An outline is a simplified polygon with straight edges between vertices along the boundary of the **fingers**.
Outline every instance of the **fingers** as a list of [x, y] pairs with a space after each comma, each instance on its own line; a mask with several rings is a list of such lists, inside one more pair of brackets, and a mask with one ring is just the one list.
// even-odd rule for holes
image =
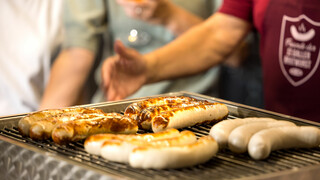
[[116, 40], [114, 43], [114, 51], [118, 54], [122, 54], [120, 53], [124, 50], [122, 49], [125, 49], [125, 47], [121, 41], [120, 40]]
[[106, 101], [112, 101], [124, 99], [127, 95], [125, 90], [121, 82], [126, 80], [126, 79], [123, 75], [122, 77], [121, 70], [118, 68], [121, 68], [121, 65], [119, 65], [119, 55], [115, 55], [106, 59], [103, 63], [101, 71], [101, 76], [102, 82], [101, 87]]
[[[105, 60], [104, 60], [101, 71], [101, 87], [105, 98], [107, 98], [110, 90], [111, 91], [112, 91], [112, 87], [109, 86], [114, 86], [111, 84], [114, 84], [113, 79], [114, 81], [115, 74], [117, 70], [117, 63], [119, 59], [119, 56], [117, 55], [109, 57]], [[110, 100], [114, 98], [109, 99], [109, 98], [105, 100]]]
[[119, 40], [114, 43], [114, 48], [117, 55], [109, 58], [104, 61], [101, 74], [102, 78], [103, 86], [103, 90], [104, 94], [108, 101], [120, 100], [123, 99], [137, 91], [146, 81], [146, 77], [145, 73], [146, 69], [145, 60], [143, 56], [139, 53], [133, 49], [125, 47]]
[[108, 93], [109, 83], [110, 85], [111, 74], [110, 70], [109, 65], [110, 62], [112, 57], [111, 58], [107, 58], [109, 59], [104, 60], [101, 70], [101, 89], [103, 92], [105, 99], [105, 100], [109, 100], [107, 99], [106, 98]]
[[120, 87], [121, 85], [117, 83], [111, 83], [108, 87], [108, 88], [105, 94], [104, 94], [106, 98], [107, 101], [115, 101], [124, 99], [126, 96], [126, 92], [124, 92], [124, 91], [126, 87]]
[[114, 44], [114, 50], [117, 54], [118, 56], [118, 60], [115, 65], [119, 68], [124, 68], [128, 67], [127, 64], [129, 64], [130, 60], [134, 57], [130, 51], [130, 49], [125, 47], [121, 41], [117, 40], [116, 40]]
[[124, 97], [123, 97], [117, 93], [113, 91], [108, 91], [107, 97], [106, 95], [108, 101], [116, 101], [124, 99]]

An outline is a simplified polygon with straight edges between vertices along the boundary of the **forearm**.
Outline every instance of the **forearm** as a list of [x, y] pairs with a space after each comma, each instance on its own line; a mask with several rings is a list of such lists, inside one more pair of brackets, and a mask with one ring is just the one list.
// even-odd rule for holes
[[94, 56], [92, 52], [85, 49], [79, 48], [71, 48], [69, 49], [63, 50], [55, 62], [52, 68], [49, 81], [44, 93], [40, 106], [40, 109], [56, 108], [61, 107], [65, 107], [70, 106], [75, 104], [82, 90], [84, 84], [91, 69], [94, 60]]
[[184, 76], [192, 75], [206, 70], [222, 62], [233, 50], [241, 41], [245, 36], [249, 30], [250, 27], [248, 23], [231, 16], [225, 15], [220, 13], [216, 13], [205, 22], [200, 25], [193, 28], [189, 31], [179, 37], [173, 42], [166, 46], [146, 55], [148, 69], [151, 69], [147, 73], [147, 83], [157, 82], [166, 79], [172, 79]]

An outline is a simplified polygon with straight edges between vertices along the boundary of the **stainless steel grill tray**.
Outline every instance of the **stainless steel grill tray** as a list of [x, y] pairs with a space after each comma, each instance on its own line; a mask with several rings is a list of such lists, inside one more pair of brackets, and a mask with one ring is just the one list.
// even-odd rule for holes
[[[1, 152], [0, 159], [1, 173], [5, 179], [114, 179], [297, 179], [304, 178], [313, 179], [320, 175], [320, 148], [306, 149], [293, 149], [274, 151], [268, 159], [261, 161], [256, 161], [250, 158], [248, 154], [236, 154], [226, 150], [221, 151], [207, 163], [188, 168], [163, 170], [143, 169], [132, 168], [125, 164], [117, 163], [108, 161], [98, 156], [88, 154], [84, 151], [83, 142], [70, 143], [68, 146], [62, 146], [56, 145], [52, 140], [40, 141], [35, 141], [29, 138], [22, 137], [17, 130], [17, 123], [23, 115], [18, 115], [14, 116], [0, 118], [0, 148]], [[288, 120], [300, 125], [312, 125], [320, 127], [320, 124], [288, 116], [222, 100], [198, 94], [185, 92], [178, 92], [165, 95], [183, 95], [216, 102], [222, 102], [227, 104], [230, 112], [228, 118], [231, 119], [239, 117], [270, 117]], [[91, 104], [86, 106], [101, 108], [106, 112], [122, 112], [127, 105], [143, 98], [130, 100], [97, 104]], [[211, 127], [210, 125], [200, 125], [183, 129], [192, 130], [198, 136], [202, 136], [207, 135]], [[143, 130], [138, 133], [145, 133]]]

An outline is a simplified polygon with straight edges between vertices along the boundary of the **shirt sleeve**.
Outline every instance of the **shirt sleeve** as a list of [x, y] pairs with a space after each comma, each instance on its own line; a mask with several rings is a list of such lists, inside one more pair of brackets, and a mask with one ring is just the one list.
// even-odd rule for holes
[[98, 46], [98, 35], [103, 33], [106, 29], [106, 13], [107, 15], [106, 8], [107, 10], [104, 0], [65, 0], [64, 3], [63, 21], [64, 23], [64, 35], [63, 47], [64, 49], [72, 47], [79, 47], [84, 48], [96, 53]]
[[227, 14], [232, 15], [250, 22], [252, 22], [253, 7], [253, 3], [252, 0], [224, 0], [222, 5], [220, 9], [219, 8], [219, 12]]

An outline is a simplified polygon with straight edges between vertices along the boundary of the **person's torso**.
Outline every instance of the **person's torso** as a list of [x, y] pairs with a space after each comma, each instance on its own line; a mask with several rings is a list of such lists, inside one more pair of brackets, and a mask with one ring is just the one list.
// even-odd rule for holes
[[61, 16], [61, 1], [13, 1], [1, 1], [0, 4], [1, 9], [0, 14], [0, 63], [0, 111], [0, 115], [5, 115], [21, 113], [32, 111], [36, 109], [40, 100], [44, 87], [50, 71], [50, 57], [53, 50], [57, 47], [61, 40]]
[[320, 110], [320, 82], [320, 72], [319, 68], [320, 58], [320, 1], [316, 0], [306, 0], [302, 1], [296, 0], [253, 0], [253, 20], [256, 27], [261, 34], [261, 55], [263, 62], [263, 66], [264, 86], [266, 109], [279, 112], [290, 115], [316, 121], [320, 121], [320, 116], [316, 110]]

